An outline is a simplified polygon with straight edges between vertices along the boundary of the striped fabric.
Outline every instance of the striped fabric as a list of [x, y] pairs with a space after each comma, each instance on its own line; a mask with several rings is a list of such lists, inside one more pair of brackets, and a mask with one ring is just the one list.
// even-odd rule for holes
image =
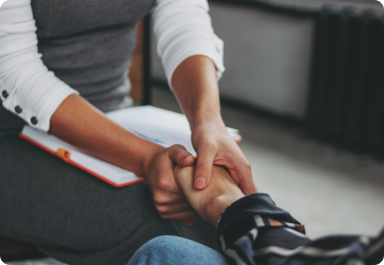
[[268, 194], [256, 193], [247, 196], [235, 202], [223, 212], [218, 229], [218, 241], [221, 246], [226, 257], [230, 264], [247, 265], [329, 265], [372, 265], [379, 264], [384, 255], [384, 230], [376, 237], [349, 235], [328, 236], [313, 240], [306, 236], [304, 227], [287, 212], [277, 207]]

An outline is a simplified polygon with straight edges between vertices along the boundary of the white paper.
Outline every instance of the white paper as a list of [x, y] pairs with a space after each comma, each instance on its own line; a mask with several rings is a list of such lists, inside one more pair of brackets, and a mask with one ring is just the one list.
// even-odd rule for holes
[[[191, 131], [185, 115], [162, 109], [151, 106], [141, 106], [127, 109], [123, 109], [107, 113], [108, 117], [126, 128], [150, 139], [166, 146], [170, 146], [176, 144], [182, 144], [192, 155], [196, 154], [191, 142]], [[231, 136], [236, 140], [241, 138], [236, 129], [231, 128], [227, 128]]]

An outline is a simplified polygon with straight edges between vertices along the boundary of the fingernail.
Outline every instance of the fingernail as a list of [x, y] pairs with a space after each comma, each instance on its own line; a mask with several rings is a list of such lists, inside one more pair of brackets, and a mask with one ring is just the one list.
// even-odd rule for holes
[[194, 187], [197, 188], [201, 188], [203, 187], [205, 183], [205, 179], [201, 177], [199, 177], [195, 180]]
[[194, 157], [190, 154], [185, 156], [182, 158], [182, 162], [183, 161], [190, 157]]
[[186, 220], [185, 222], [187, 225], [191, 225], [195, 222], [196, 218], [194, 218], [190, 220]]

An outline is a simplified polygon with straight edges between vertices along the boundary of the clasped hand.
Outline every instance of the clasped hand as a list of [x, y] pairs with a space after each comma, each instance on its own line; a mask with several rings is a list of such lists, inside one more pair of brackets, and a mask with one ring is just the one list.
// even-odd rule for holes
[[218, 126], [214, 124], [207, 124], [204, 126], [196, 126], [192, 132], [192, 142], [197, 154], [197, 161], [182, 145], [176, 145], [166, 148], [159, 146], [158, 149], [151, 152], [146, 155], [143, 162], [144, 172], [153, 196], [155, 206], [161, 217], [165, 219], [192, 220], [197, 214], [190, 205], [183, 192], [175, 180], [173, 172], [175, 166], [186, 167], [190, 166], [196, 162], [196, 169], [194, 175], [194, 187], [201, 190], [206, 188], [210, 182], [212, 169], [213, 165], [224, 166], [245, 195], [256, 192], [252, 177], [251, 168], [235, 141], [232, 139], [224, 126]]
[[154, 201], [155, 206], [160, 215], [164, 219], [187, 220], [192, 220], [197, 215], [187, 200], [179, 185], [176, 183], [173, 172], [175, 166], [185, 167], [190, 166], [194, 163], [194, 158], [182, 145], [173, 145], [172, 147], [166, 148], [159, 146], [159, 148], [153, 152], [148, 153], [144, 159], [144, 173], [148, 182]]

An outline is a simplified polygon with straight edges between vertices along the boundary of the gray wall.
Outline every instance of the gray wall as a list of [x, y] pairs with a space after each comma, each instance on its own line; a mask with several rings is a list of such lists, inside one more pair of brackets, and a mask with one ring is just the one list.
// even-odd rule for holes
[[264, 11], [241, 8], [234, 9], [224, 5], [214, 5], [211, 10], [212, 20], [215, 31], [225, 42], [225, 58], [226, 72], [220, 82], [220, 87], [223, 94], [271, 111], [300, 117], [304, 115], [308, 85], [313, 24], [311, 20], [294, 18], [287, 16], [272, 14]]
[[[249, 9], [241, 7], [235, 7], [217, 3], [210, 3], [210, 12], [215, 32], [224, 42], [224, 61], [226, 70], [220, 82], [220, 90], [222, 95], [269, 111], [299, 118], [304, 116], [308, 89], [313, 28], [313, 23], [310, 19], [296, 18], [285, 15], [279, 15], [255, 9]], [[155, 78], [165, 79], [160, 60], [157, 56], [154, 42], [153, 44], [153, 62], [152, 71]]]

